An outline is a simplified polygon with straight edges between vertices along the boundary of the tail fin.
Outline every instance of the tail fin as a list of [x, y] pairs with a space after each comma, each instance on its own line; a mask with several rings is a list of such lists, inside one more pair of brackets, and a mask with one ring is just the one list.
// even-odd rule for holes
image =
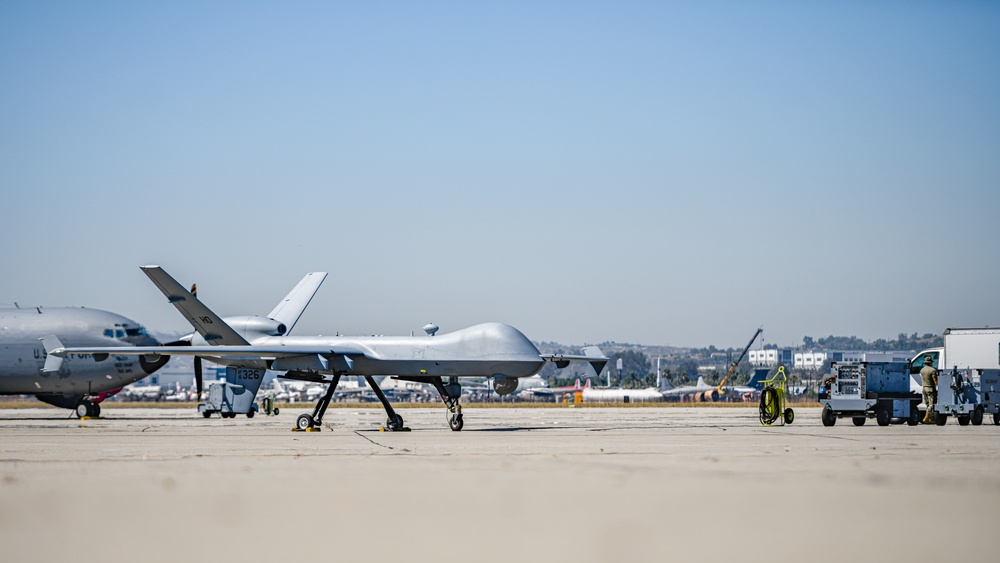
[[290, 333], [328, 274], [324, 272], [312, 272], [307, 274], [301, 280], [282, 301], [278, 303], [268, 316], [270, 318], [284, 324], [287, 328], [286, 334]]
[[763, 382], [767, 377], [768, 373], [770, 372], [770, 368], [761, 368], [755, 370], [754, 374], [751, 378], [747, 383], [747, 386], [752, 388], [759, 389], [763, 389]]
[[708, 387], [707, 383], [704, 380], [702, 376], [699, 376], [697, 382], [696, 386], [699, 387]]
[[204, 339], [211, 345], [248, 345], [247, 341], [207, 307], [203, 304], [159, 266], [143, 266], [141, 269]]
[[590, 389], [591, 387], [591, 379], [589, 378], [586, 380], [585, 389]]

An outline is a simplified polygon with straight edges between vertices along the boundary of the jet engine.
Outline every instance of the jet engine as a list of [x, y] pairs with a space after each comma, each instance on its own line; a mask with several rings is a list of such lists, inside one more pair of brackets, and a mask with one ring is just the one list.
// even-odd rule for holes
[[495, 376], [493, 383], [493, 388], [496, 393], [502, 396], [511, 394], [516, 390], [518, 383], [518, 379], [504, 376]]

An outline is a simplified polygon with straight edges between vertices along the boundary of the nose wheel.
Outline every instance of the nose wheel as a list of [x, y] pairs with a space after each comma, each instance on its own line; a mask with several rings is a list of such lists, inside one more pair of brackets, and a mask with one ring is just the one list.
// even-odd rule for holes
[[446, 385], [441, 377], [436, 377], [431, 381], [439, 393], [449, 412], [448, 417], [449, 428], [454, 431], [461, 431], [464, 425], [462, 410], [459, 401], [461, 394], [461, 387], [457, 377], [449, 377], [449, 381]]
[[313, 428], [315, 424], [312, 416], [308, 414], [302, 414], [297, 418], [296, 423], [296, 429], [300, 431], [305, 431]]

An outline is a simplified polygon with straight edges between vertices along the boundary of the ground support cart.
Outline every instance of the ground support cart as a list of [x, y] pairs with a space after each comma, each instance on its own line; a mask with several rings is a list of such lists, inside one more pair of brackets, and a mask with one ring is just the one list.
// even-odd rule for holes
[[833, 426], [838, 418], [851, 418], [855, 426], [863, 426], [869, 417], [874, 418], [879, 426], [887, 426], [891, 423], [917, 425], [921, 421], [918, 406], [922, 400], [921, 396], [910, 391], [909, 364], [904, 362], [842, 362], [833, 364], [834, 375], [826, 381], [820, 393], [820, 402], [823, 406], [821, 417], [824, 426]]

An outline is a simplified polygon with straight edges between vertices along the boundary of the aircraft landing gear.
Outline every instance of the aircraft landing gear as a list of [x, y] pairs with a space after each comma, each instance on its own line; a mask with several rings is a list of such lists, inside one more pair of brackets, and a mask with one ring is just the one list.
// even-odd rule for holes
[[77, 406], [75, 410], [76, 415], [80, 419], [87, 417], [95, 418], [100, 416], [101, 409], [99, 404], [89, 400], [82, 400]]
[[327, 391], [319, 400], [312, 414], [313, 415], [305, 414], [299, 416], [296, 421], [295, 431], [321, 431], [322, 418], [334, 394], [336, 388], [342, 375], [338, 373], [334, 377], [328, 387]]
[[462, 410], [459, 401], [461, 394], [461, 386], [456, 377], [450, 377], [448, 383], [444, 384], [441, 377], [435, 377], [431, 381], [439, 393], [449, 412], [448, 418], [449, 426], [453, 431], [461, 431], [464, 425]]
[[404, 426], [403, 418], [398, 414], [394, 410], [382, 391], [375, 381], [371, 376], [363, 376], [366, 382], [372, 388], [385, 410], [388, 416], [385, 427], [380, 430], [385, 431], [409, 431], [410, 429]]

